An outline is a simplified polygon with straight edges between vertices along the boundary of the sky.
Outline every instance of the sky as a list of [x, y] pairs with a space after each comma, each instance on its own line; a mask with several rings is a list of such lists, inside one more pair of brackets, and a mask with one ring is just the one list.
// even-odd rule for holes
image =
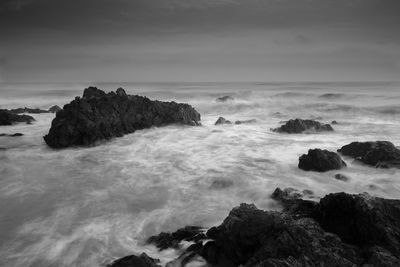
[[185, 82], [265, 81], [400, 81], [400, 0], [394, 0], [0, 0], [0, 82], [8, 83], [31, 82]]

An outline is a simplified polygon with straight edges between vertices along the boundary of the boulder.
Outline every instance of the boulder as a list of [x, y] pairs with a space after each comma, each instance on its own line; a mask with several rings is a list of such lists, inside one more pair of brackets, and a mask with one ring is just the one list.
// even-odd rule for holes
[[313, 131], [317, 132], [328, 131], [333, 131], [333, 129], [330, 124], [323, 124], [317, 121], [312, 120], [292, 119], [288, 121], [285, 124], [278, 128], [273, 129], [274, 132], [285, 133], [301, 133], [307, 131]]
[[128, 95], [120, 88], [117, 93], [111, 92], [107, 94], [101, 90], [94, 87], [88, 87], [83, 94], [83, 98], [76, 97], [71, 103], [65, 105], [63, 109], [57, 112], [48, 134], [44, 138], [45, 142], [51, 147], [56, 148], [63, 148], [71, 146], [86, 146], [91, 145], [101, 140], [106, 140], [115, 137], [119, 137], [137, 130], [158, 126], [173, 124], [191, 125], [193, 126], [200, 125], [200, 115], [194, 108], [187, 104], [181, 104], [173, 102], [169, 102], [153, 101], [145, 97], [134, 95]]
[[307, 154], [303, 154], [299, 159], [298, 167], [303, 170], [308, 171], [314, 171], [323, 172], [331, 170], [337, 170], [347, 166], [346, 164], [340, 157], [337, 153], [326, 150], [316, 149], [310, 149]]
[[377, 168], [400, 168], [400, 150], [394, 146], [391, 142], [387, 141], [377, 141], [375, 142], [353, 142], [340, 148], [338, 151], [343, 155], [352, 157], [359, 161]]
[[334, 178], [338, 180], [344, 181], [345, 182], [349, 180], [349, 178], [345, 175], [338, 173], [339, 174], [335, 174]]
[[206, 238], [201, 227], [193, 226], [188, 226], [179, 229], [172, 233], [167, 233], [163, 232], [155, 236], [151, 236], [147, 241], [147, 243], [155, 245], [160, 251], [170, 248], [179, 248], [182, 241], [190, 241], [197, 242], [201, 240]]
[[223, 102], [232, 101], [235, 99], [231, 96], [223, 96], [219, 97], [215, 100], [218, 102]]
[[303, 190], [302, 192], [296, 189], [292, 188], [286, 188], [282, 190], [278, 186], [270, 197], [280, 203], [283, 207], [283, 212], [290, 214], [296, 217], [311, 217], [316, 211], [318, 203], [314, 201], [307, 200], [303, 200], [302, 197], [309, 197], [313, 196], [313, 192], [309, 190]]
[[143, 253], [139, 256], [131, 255], [116, 260], [107, 266], [108, 267], [162, 267], [159, 264], [160, 261], [157, 259], [150, 258], [147, 254]]
[[3, 125], [11, 125], [15, 123], [24, 122], [28, 124], [36, 120], [34, 118], [28, 115], [20, 115], [12, 113], [6, 110], [0, 110], [0, 126]]
[[55, 113], [61, 110], [61, 108], [57, 105], [53, 105], [55, 106], [50, 107], [48, 111], [52, 113]]
[[219, 117], [217, 121], [216, 120], [215, 125], [226, 124], [231, 124], [231, 121], [227, 120], [223, 117]]

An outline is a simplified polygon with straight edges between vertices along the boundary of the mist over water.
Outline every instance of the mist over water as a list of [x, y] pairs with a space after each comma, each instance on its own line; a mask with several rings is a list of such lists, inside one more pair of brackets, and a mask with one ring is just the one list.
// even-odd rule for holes
[[[351, 193], [367, 192], [372, 195], [389, 198], [400, 198], [400, 169], [376, 169], [359, 164], [344, 156], [348, 167], [342, 170], [323, 173], [307, 172], [297, 169], [298, 157], [312, 148], [328, 149], [333, 151], [353, 141], [388, 140], [400, 146], [400, 85], [392, 83], [233, 83], [160, 84], [98, 84], [99, 88], [109, 91], [121, 86], [130, 94], [140, 94], [155, 99], [190, 103], [202, 116], [202, 127], [174, 126], [147, 129], [102, 143], [95, 147], [54, 150], [47, 147], [42, 138], [48, 132], [54, 114], [29, 114], [37, 120], [31, 125], [0, 126], [0, 133], [24, 133], [23, 137], [0, 137], [0, 266], [104, 266], [117, 257], [145, 252], [165, 263], [177, 256], [178, 252], [171, 250], [160, 252], [153, 246], [144, 244], [147, 238], [162, 231], [172, 231], [187, 225], [198, 225], [206, 228], [220, 223], [232, 208], [243, 202], [252, 203], [262, 209], [280, 209], [269, 197], [276, 187], [292, 187], [312, 190], [317, 198], [331, 192], [345, 191]], [[68, 103], [88, 85], [77, 84], [26, 84], [10, 85], [2, 84], [1, 89], [0, 108], [32, 107], [47, 108], [55, 104], [62, 105]], [[292, 118], [314, 119], [329, 123], [334, 119], [338, 122], [333, 133], [297, 134], [279, 134], [269, 130]], [[256, 119], [256, 123], [236, 125], [213, 125], [220, 115], [232, 121], [239, 120]], [[215, 97], [231, 95], [235, 100], [224, 103], [215, 102]], [[336, 173], [346, 174], [351, 180], [345, 182], [334, 179]]]

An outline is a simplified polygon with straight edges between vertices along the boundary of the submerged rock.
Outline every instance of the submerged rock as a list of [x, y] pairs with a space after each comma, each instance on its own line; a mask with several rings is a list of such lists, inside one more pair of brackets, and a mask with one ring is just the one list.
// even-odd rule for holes
[[254, 123], [258, 120], [254, 119], [249, 119], [251, 120], [247, 120], [239, 121], [241, 120], [235, 121], [236, 126], [237, 125], [244, 124]]
[[226, 124], [231, 124], [231, 121], [227, 120], [223, 117], [219, 117], [217, 121], [216, 120], [215, 125]]
[[301, 133], [307, 131], [314, 131], [318, 132], [327, 131], [333, 131], [333, 129], [330, 124], [323, 124], [317, 121], [312, 120], [292, 119], [288, 121], [285, 124], [278, 128], [273, 129], [274, 132], [285, 133]]
[[53, 105], [55, 106], [50, 107], [48, 111], [52, 113], [55, 113], [61, 110], [63, 110], [57, 105]]
[[346, 176], [342, 174], [339, 173], [334, 175], [335, 179], [340, 180], [345, 182], [349, 180], [350, 179]]
[[225, 102], [234, 100], [235, 99], [231, 96], [223, 96], [219, 97], [215, 100], [218, 102]]
[[201, 227], [193, 226], [188, 226], [179, 229], [172, 233], [167, 233], [163, 232], [155, 236], [151, 236], [147, 241], [147, 243], [155, 245], [160, 251], [170, 248], [179, 248], [182, 241], [190, 241], [197, 242], [206, 238]]
[[127, 95], [122, 88], [118, 89], [117, 93], [111, 92], [107, 94], [95, 87], [90, 87], [84, 90], [83, 98], [76, 97], [72, 102], [64, 106], [63, 110], [56, 113], [56, 117], [53, 121], [49, 133], [43, 138], [49, 146], [55, 148], [62, 148], [72, 146], [85, 146], [93, 144], [97, 141], [123, 136], [123, 135], [154, 126], [162, 126], [170, 124], [200, 125], [200, 115], [194, 108], [187, 104], [181, 104], [174, 102], [169, 102], [153, 101], [145, 97], [134, 95]]
[[308, 171], [312, 171], [325, 172], [325, 171], [341, 169], [341, 168], [346, 167], [346, 164], [340, 157], [337, 153], [326, 150], [316, 149], [310, 149], [307, 154], [303, 154], [299, 159], [298, 167], [303, 170]]
[[22, 133], [18, 133], [10, 134], [1, 133], [0, 136], [15, 137], [19, 137], [24, 135]]
[[157, 263], [161, 262], [157, 259], [150, 258], [147, 254], [143, 253], [140, 256], [130, 255], [117, 260], [106, 266], [109, 267], [160, 267], [162, 266]]
[[349, 144], [344, 146], [337, 151], [343, 155], [352, 157], [357, 160], [369, 165], [374, 166], [377, 168], [389, 168], [393, 167], [396, 168], [400, 168], [400, 150], [394, 146], [391, 142], [387, 141], [377, 141], [375, 142], [353, 142]]
[[28, 124], [36, 120], [34, 118], [28, 115], [20, 115], [12, 113], [6, 110], [0, 110], [0, 126], [3, 125], [11, 125], [15, 123], [24, 122]]
[[31, 108], [23, 107], [25, 108], [22, 108], [12, 109], [8, 111], [14, 114], [29, 113], [36, 114], [45, 113], [49, 113], [49, 111], [40, 109], [38, 108]]

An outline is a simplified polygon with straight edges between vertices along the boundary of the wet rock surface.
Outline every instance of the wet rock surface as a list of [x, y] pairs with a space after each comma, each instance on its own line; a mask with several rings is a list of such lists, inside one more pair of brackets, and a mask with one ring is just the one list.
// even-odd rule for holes
[[161, 267], [161, 265], [159, 265], [159, 260], [157, 259], [150, 258], [147, 254], [143, 253], [140, 256], [130, 255], [117, 260], [106, 266], [109, 267]]
[[346, 167], [346, 164], [337, 153], [326, 150], [316, 149], [310, 149], [307, 154], [303, 154], [299, 159], [298, 167], [303, 170], [308, 171], [314, 171], [323, 172], [331, 170], [337, 170]]
[[106, 93], [94, 87], [90, 87], [84, 90], [83, 98], [76, 97], [71, 103], [65, 105], [63, 109], [56, 113], [56, 117], [53, 121], [49, 133], [43, 138], [49, 146], [55, 148], [63, 148], [71, 146], [86, 146], [91, 145], [101, 140], [106, 140], [115, 137], [119, 137], [137, 130], [148, 128], [155, 126], [162, 126], [173, 124], [191, 125], [193, 126], [200, 125], [200, 115], [194, 108], [187, 104], [181, 104], [173, 102], [169, 102], [153, 101], [145, 97], [134, 95], [127, 95], [121, 87], [115, 92]]
[[50, 107], [48, 111], [52, 113], [55, 113], [61, 110], [62, 108], [57, 105], [53, 105], [55, 106]]
[[350, 156], [363, 163], [373, 166], [377, 168], [400, 168], [400, 150], [394, 146], [391, 142], [387, 141], [377, 141], [373, 142], [353, 142], [340, 148], [338, 152], [345, 156]]
[[217, 121], [216, 120], [215, 125], [227, 124], [231, 124], [232, 122], [228, 120], [227, 120], [223, 117], [219, 117]]
[[291, 119], [281, 126], [272, 130], [275, 132], [284, 133], [302, 133], [308, 131], [322, 132], [325, 131], [334, 131], [330, 124], [323, 124], [317, 121], [313, 120]]
[[24, 122], [28, 124], [32, 123], [32, 122], [36, 120], [31, 116], [27, 115], [20, 115], [9, 112], [11, 111], [5, 110], [0, 110], [0, 126], [5, 125], [11, 125], [17, 123]]

